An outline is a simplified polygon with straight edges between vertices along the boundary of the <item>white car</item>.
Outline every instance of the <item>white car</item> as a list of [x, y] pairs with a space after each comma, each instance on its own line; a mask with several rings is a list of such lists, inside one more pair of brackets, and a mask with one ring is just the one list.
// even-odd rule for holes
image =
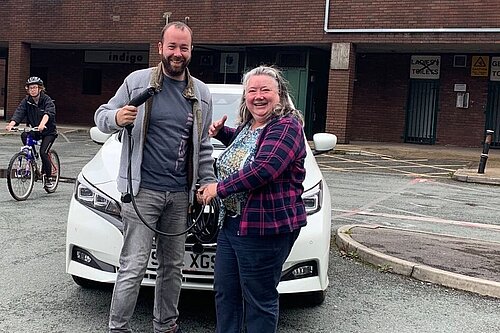
[[[68, 214], [66, 245], [66, 272], [71, 275], [77, 284], [84, 287], [92, 287], [105, 283], [114, 283], [119, 265], [119, 256], [123, 241], [122, 236], [122, 223], [120, 218], [121, 202], [121, 195], [117, 190], [116, 181], [118, 170], [121, 145], [117, 134], [110, 135], [102, 133], [95, 127], [91, 129], [92, 140], [104, 144], [91, 161], [86, 164], [78, 175]], [[281, 294], [299, 294], [308, 304], [319, 304], [323, 302], [326, 289], [329, 283], [327, 274], [328, 270], [331, 229], [331, 204], [329, 190], [310, 148], [307, 144], [307, 156], [305, 162], [306, 173], [303, 197], [307, 211], [307, 226], [303, 227], [290, 255], [284, 264], [282, 276], [278, 289]], [[212, 290], [214, 262], [216, 244], [213, 240], [203, 244], [191, 234], [186, 242], [185, 266], [183, 273], [183, 289]], [[228, 115], [227, 125], [233, 125], [243, 90], [241, 85], [223, 85], [213, 84], [209, 86], [213, 96], [214, 119], [220, 119], [224, 114]], [[336, 144], [336, 138], [334, 134], [321, 133], [314, 135], [315, 153], [333, 150]], [[146, 274], [142, 282], [143, 286], [151, 286], [155, 284], [156, 271], [155, 250], [153, 249]], [[219, 141], [213, 140], [215, 158], [219, 155], [223, 148]]]

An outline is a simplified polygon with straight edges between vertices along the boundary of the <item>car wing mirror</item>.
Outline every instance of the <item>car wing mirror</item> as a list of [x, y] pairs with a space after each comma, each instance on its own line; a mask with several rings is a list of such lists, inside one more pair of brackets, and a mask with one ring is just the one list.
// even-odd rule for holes
[[101, 131], [96, 127], [95, 126], [90, 129], [90, 136], [93, 141], [98, 144], [104, 144], [107, 140], [113, 134], [107, 134]]
[[336, 145], [337, 141], [337, 139], [336, 135], [329, 133], [317, 133], [313, 135], [314, 150], [313, 153], [315, 156], [320, 154], [325, 153], [334, 149]]

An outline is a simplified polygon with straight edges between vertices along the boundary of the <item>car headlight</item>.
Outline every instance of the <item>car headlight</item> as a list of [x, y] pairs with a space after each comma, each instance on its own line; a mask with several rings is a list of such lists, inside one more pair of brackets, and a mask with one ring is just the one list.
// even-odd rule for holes
[[119, 203], [93, 186], [88, 183], [85, 183], [82, 181], [77, 180], [75, 186], [75, 199], [83, 205], [97, 210], [104, 213], [113, 215], [120, 216], [121, 207]]
[[321, 179], [317, 184], [310, 189], [304, 192], [302, 196], [303, 201], [305, 205], [307, 215], [311, 215], [317, 212], [321, 209], [322, 198], [323, 194], [323, 184]]

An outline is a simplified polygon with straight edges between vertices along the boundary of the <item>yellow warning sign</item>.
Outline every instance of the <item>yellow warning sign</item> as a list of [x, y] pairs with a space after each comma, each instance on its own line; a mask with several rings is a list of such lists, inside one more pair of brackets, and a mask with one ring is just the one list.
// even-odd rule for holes
[[482, 76], [487, 77], [489, 72], [489, 56], [474, 56], [472, 57], [471, 76]]

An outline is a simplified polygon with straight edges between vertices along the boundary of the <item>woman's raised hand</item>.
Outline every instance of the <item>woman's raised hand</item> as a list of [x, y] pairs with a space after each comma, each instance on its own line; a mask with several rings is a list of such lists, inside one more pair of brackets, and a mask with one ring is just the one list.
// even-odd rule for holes
[[225, 115], [220, 119], [215, 121], [210, 125], [209, 130], [208, 132], [210, 137], [213, 137], [217, 135], [220, 129], [224, 126], [225, 122], [227, 119], [227, 115]]

